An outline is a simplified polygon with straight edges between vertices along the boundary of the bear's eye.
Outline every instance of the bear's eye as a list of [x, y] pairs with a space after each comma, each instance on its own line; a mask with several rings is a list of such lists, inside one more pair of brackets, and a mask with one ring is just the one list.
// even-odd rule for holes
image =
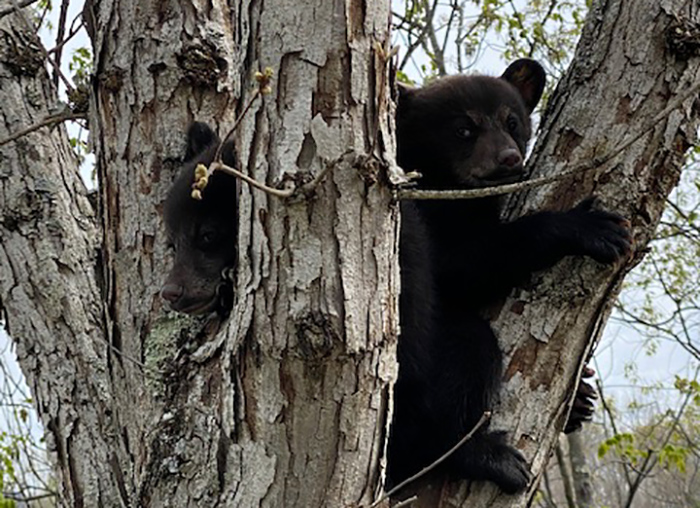
[[210, 248], [215, 244], [217, 240], [217, 236], [216, 231], [207, 229], [208, 230], [203, 230], [199, 232], [198, 239], [198, 246], [203, 249]]
[[457, 128], [455, 132], [457, 136], [458, 137], [462, 139], [468, 139], [472, 137], [472, 129], [466, 126], [457, 127]]
[[512, 114], [509, 114], [506, 123], [508, 129], [510, 133], [514, 133], [517, 130], [519, 122], [516, 116]]

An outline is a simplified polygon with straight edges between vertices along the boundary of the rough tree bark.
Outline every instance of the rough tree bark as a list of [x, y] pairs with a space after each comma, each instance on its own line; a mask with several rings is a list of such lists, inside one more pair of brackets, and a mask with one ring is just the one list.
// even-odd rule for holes
[[[388, 71], [385, 60], [389, 3], [354, 0], [279, 1], [272, 6], [256, 0], [157, 2], [103, 0], [85, 10], [96, 54], [90, 120], [100, 184], [99, 210], [90, 209], [62, 128], [44, 129], [0, 148], [0, 301], [54, 452], [66, 506], [366, 506], [378, 490], [394, 361], [397, 275], [395, 210], [386, 181], [384, 156], [393, 150], [387, 108]], [[680, 0], [596, 0], [576, 60], [551, 101], [531, 166], [537, 175], [551, 174], [604, 153], [638, 130], [698, 78], [697, 40], [674, 33], [674, 22], [699, 16]], [[241, 187], [241, 254], [236, 307], [220, 331], [214, 323], [166, 314], [157, 295], [168, 262], [159, 210], [184, 150], [183, 132], [192, 119], [210, 121], [224, 133], [251, 96], [250, 75], [266, 65], [276, 70], [272, 97], [256, 102], [235, 136], [244, 170], [269, 184], [293, 184], [331, 168], [313, 197], [284, 201]], [[606, 269], [580, 259], [568, 260], [507, 300], [496, 322], [507, 357], [507, 385], [491, 426], [506, 429], [540, 473], [566, 415], [565, 398], [618, 289], [624, 268]], [[690, 100], [604, 169], [523, 195], [511, 202], [512, 215], [542, 207], [567, 207], [591, 192], [631, 218], [639, 246], [647, 242], [678, 174], [684, 150], [693, 141], [698, 118]], [[3, 49], [0, 138], [42, 118], [57, 99], [40, 62], [29, 65]], [[456, 483], [425, 487], [418, 506], [524, 506], [534, 494], [536, 483], [522, 496], [503, 496], [493, 486]], [[29, 27], [6, 17], [2, 35], [24, 51], [33, 41]]]
[[[96, 266], [99, 232], [93, 210], [78, 172], [78, 162], [71, 148], [64, 127], [41, 129], [0, 147], [0, 299], [7, 331], [13, 338], [18, 356], [46, 430], [47, 448], [52, 451], [67, 500], [88, 499], [111, 499], [116, 491], [110, 466], [111, 441], [117, 436], [102, 434], [110, 402], [106, 364], [107, 352], [101, 317], [102, 309]], [[28, 17], [13, 14], [0, 20], [0, 114], [0, 138], [5, 138], [56, 113], [56, 94], [44, 68], [44, 59]]]
[[[379, 490], [397, 334], [397, 208], [386, 180], [385, 154], [394, 152], [387, 108], [389, 2], [327, 1], [280, 1], [273, 7], [255, 0], [174, 2], [99, 1], [85, 8], [96, 57], [89, 123], [99, 175], [99, 209], [96, 220], [85, 196], [63, 128], [43, 129], [3, 148], [2, 194], [0, 293], [10, 333], [18, 342], [18, 351], [55, 453], [66, 506], [343, 506], [369, 504]], [[219, 331], [214, 321], [172, 316], [163, 310], [158, 291], [169, 265], [159, 210], [183, 154], [185, 128], [194, 119], [211, 122], [224, 134], [252, 95], [252, 73], [268, 65], [274, 70], [273, 93], [263, 101], [257, 99], [236, 134], [243, 170], [270, 185], [296, 185], [329, 171], [312, 195], [283, 200], [241, 187], [241, 254], [237, 303], [230, 318]], [[2, 137], [39, 120], [56, 100], [39, 55], [29, 77], [3, 60]], [[20, 33], [14, 16], [3, 21], [7, 36], [36, 44], [31, 28]]]
[[526, 455], [537, 478], [523, 495], [509, 496], [498, 492], [494, 485], [434, 482], [424, 487], [418, 507], [526, 507], [535, 494], [539, 479], [568, 413], [567, 396], [572, 393], [582, 366], [604, 326], [625, 273], [640, 260], [665, 207], [666, 197], [677, 183], [687, 149], [696, 142], [699, 123], [698, 89], [668, 115], [657, 116], [700, 82], [700, 9], [685, 0], [601, 0], [593, 2], [573, 62], [546, 106], [538, 139], [528, 164], [533, 177], [553, 175], [602, 158], [648, 127], [642, 138], [598, 169], [511, 197], [507, 214], [512, 218], [537, 209], [566, 209], [594, 193], [605, 206], [630, 218], [636, 246], [635, 256], [622, 266], [608, 268], [582, 258], [566, 259], [553, 269], [534, 277], [529, 286], [516, 290], [495, 313], [494, 325], [506, 355], [506, 380], [500, 403], [495, 407], [492, 428], [508, 430], [512, 443]]

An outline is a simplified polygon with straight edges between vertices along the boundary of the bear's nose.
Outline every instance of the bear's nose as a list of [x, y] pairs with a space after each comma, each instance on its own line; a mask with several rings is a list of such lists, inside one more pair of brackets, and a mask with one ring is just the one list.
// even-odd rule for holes
[[511, 169], [521, 164], [522, 158], [518, 150], [513, 148], [503, 149], [499, 154], [498, 159], [499, 166]]
[[165, 300], [171, 303], [177, 302], [182, 295], [184, 291], [182, 286], [175, 284], [165, 284], [161, 290], [161, 297]]

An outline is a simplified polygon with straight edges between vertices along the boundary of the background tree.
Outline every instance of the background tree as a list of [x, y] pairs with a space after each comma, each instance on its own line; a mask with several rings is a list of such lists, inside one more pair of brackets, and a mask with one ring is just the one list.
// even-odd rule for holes
[[[86, 6], [85, 16], [97, 58], [90, 90], [90, 125], [99, 176], [99, 207], [93, 216], [62, 128], [43, 129], [0, 146], [10, 172], [0, 195], [0, 299], [55, 456], [66, 503], [90, 506], [184, 504], [299, 506], [367, 504], [377, 493], [388, 402], [387, 386], [394, 374], [393, 349], [396, 287], [395, 228], [387, 175], [395, 177], [383, 154], [393, 146], [388, 125], [387, 5], [346, 1], [298, 4], [289, 0], [270, 10], [258, 4], [100, 3]], [[632, 219], [639, 246], [650, 237], [697, 125], [688, 86], [698, 82], [698, 58], [693, 33], [698, 14], [684, 2], [628, 1], [594, 2], [575, 61], [550, 103], [533, 160], [536, 174], [555, 174], [566, 168], [601, 166], [512, 200], [511, 214], [548, 205], [566, 207], [593, 191]], [[257, 99], [236, 134], [243, 167], [250, 175], [271, 185], [291, 185], [331, 169], [313, 197], [283, 201], [242, 186], [241, 249], [237, 306], [225, 327], [165, 314], [156, 295], [167, 262], [158, 210], [183, 150], [183, 131], [193, 117], [228, 128], [251, 98], [251, 72], [269, 64], [276, 70], [274, 94], [264, 102]], [[512, 430], [516, 442], [540, 472], [565, 416], [565, 397], [617, 290], [623, 270], [602, 271], [590, 262], [572, 261], [538, 279], [503, 306], [497, 324], [509, 356], [509, 384], [493, 424]], [[9, 48], [21, 48], [3, 59], [0, 140], [48, 117], [57, 120], [55, 91], [43, 69], [45, 58], [30, 25], [13, 15], [3, 20]], [[535, 486], [520, 497], [496, 496], [493, 486], [431, 485], [417, 503], [436, 507], [437, 488], [443, 503], [519, 506], [534, 496]], [[71, 95], [74, 109], [63, 116], [82, 115], [77, 95]], [[642, 138], [619, 153], [614, 151], [639, 134]], [[484, 2], [491, 9], [506, 3]]]

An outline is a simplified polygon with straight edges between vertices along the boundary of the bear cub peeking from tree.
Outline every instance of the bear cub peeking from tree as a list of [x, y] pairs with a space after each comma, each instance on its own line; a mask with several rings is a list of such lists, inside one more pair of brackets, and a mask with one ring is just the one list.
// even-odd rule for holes
[[[169, 244], [175, 251], [174, 264], [161, 290], [161, 296], [168, 302], [173, 310], [191, 314], [204, 314], [215, 311], [226, 316], [232, 305], [232, 284], [224, 271], [233, 270], [237, 260], [237, 238], [238, 216], [236, 178], [221, 171], [214, 172], [202, 194], [201, 201], [191, 197], [195, 166], [199, 164], [210, 165], [220, 144], [219, 138], [207, 124], [196, 122], [190, 126], [187, 137], [187, 148], [184, 165], [168, 193], [164, 207], [164, 217]], [[235, 166], [235, 155], [232, 142], [226, 142], [222, 148], [222, 161], [229, 166]]]
[[[535, 271], [550, 267], [567, 255], [587, 255], [602, 263], [612, 263], [629, 253], [631, 240], [626, 221], [619, 215], [595, 209], [591, 198], [567, 212], [539, 212], [511, 222], [501, 222], [499, 197], [466, 200], [422, 200], [403, 202], [400, 250], [402, 293], [400, 303], [401, 335], [398, 346], [399, 369], [388, 452], [389, 485], [395, 485], [428, 466], [459, 442], [475, 425], [485, 411], [492, 409], [502, 377], [502, 355], [489, 322], [481, 316], [484, 309], [505, 296]], [[399, 87], [397, 118], [397, 160], [406, 171], [418, 170], [423, 176], [417, 183], [420, 189], [470, 189], [519, 181], [523, 176], [523, 162], [531, 132], [530, 115], [542, 96], [545, 82], [544, 69], [534, 60], [522, 59], [511, 64], [500, 78], [460, 75], [441, 78], [422, 88]], [[457, 478], [493, 481], [509, 494], [524, 488], [530, 479], [529, 469], [522, 455], [506, 443], [504, 433], [481, 430], [447, 459], [442, 470]], [[582, 381], [567, 429], [572, 430], [592, 413], [592, 388]]]

